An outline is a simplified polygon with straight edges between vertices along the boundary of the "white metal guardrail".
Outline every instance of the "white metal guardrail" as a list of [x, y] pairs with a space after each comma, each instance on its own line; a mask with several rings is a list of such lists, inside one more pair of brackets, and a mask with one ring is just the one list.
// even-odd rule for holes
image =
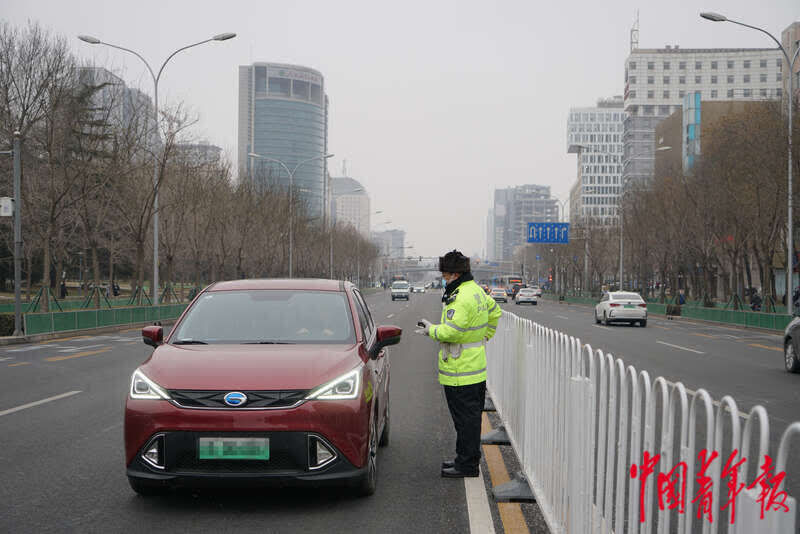
[[769, 457], [769, 422], [765, 408], [756, 405], [748, 414], [740, 414], [733, 398], [726, 396], [716, 403], [703, 388], [691, 393], [680, 383], [671, 384], [660, 376], [652, 381], [647, 371], [639, 371], [575, 338], [506, 312], [491, 343], [487, 345], [488, 389], [529, 484], [552, 533], [672, 533], [795, 533], [797, 502], [785, 492], [783, 478], [791, 439], [800, 433], [800, 421], [787, 426], [775, 456]]

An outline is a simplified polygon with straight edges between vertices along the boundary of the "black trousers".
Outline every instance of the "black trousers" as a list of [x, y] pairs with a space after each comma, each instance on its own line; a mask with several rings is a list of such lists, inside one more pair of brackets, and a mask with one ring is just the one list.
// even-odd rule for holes
[[455, 465], [457, 469], [469, 471], [478, 469], [481, 456], [480, 446], [481, 424], [481, 417], [485, 399], [486, 381], [463, 386], [444, 386], [445, 395], [457, 435]]

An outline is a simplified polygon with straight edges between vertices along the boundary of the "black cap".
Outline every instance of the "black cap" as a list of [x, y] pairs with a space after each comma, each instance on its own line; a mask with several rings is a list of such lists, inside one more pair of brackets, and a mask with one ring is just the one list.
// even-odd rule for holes
[[439, 272], [460, 273], [470, 272], [470, 259], [457, 250], [452, 251], [447, 253], [442, 257], [439, 258]]

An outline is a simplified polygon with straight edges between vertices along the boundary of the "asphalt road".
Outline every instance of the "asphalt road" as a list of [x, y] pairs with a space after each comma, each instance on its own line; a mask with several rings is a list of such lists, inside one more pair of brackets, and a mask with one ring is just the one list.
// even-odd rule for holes
[[[123, 408], [131, 373], [152, 351], [142, 343], [139, 329], [112, 334], [0, 348], [0, 532], [114, 532], [165, 529], [172, 532], [414, 532], [470, 532], [464, 481], [440, 478], [440, 462], [454, 451], [454, 431], [437, 379], [431, 342], [413, 334], [414, 325], [419, 316], [439, 317], [440, 303], [436, 294], [419, 295], [409, 303], [390, 300], [387, 292], [366, 297], [377, 324], [394, 324], [404, 328], [403, 342], [391, 350], [392, 442], [378, 453], [378, 492], [370, 498], [357, 498], [339, 490], [293, 490], [223, 493], [181, 493], [159, 498], [141, 498], [132, 492], [125, 477], [123, 447]], [[18, 410], [13, 409], [60, 395], [66, 396]]]

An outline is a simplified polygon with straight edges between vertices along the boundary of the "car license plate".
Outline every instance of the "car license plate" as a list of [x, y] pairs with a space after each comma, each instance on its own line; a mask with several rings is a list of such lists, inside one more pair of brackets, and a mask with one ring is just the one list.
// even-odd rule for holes
[[633, 309], [637, 306], [633, 305], [627, 304], [623, 306], [625, 307], [623, 308], [629, 309]]
[[218, 437], [202, 437], [199, 439], [198, 458], [202, 460], [269, 460], [269, 438]]

